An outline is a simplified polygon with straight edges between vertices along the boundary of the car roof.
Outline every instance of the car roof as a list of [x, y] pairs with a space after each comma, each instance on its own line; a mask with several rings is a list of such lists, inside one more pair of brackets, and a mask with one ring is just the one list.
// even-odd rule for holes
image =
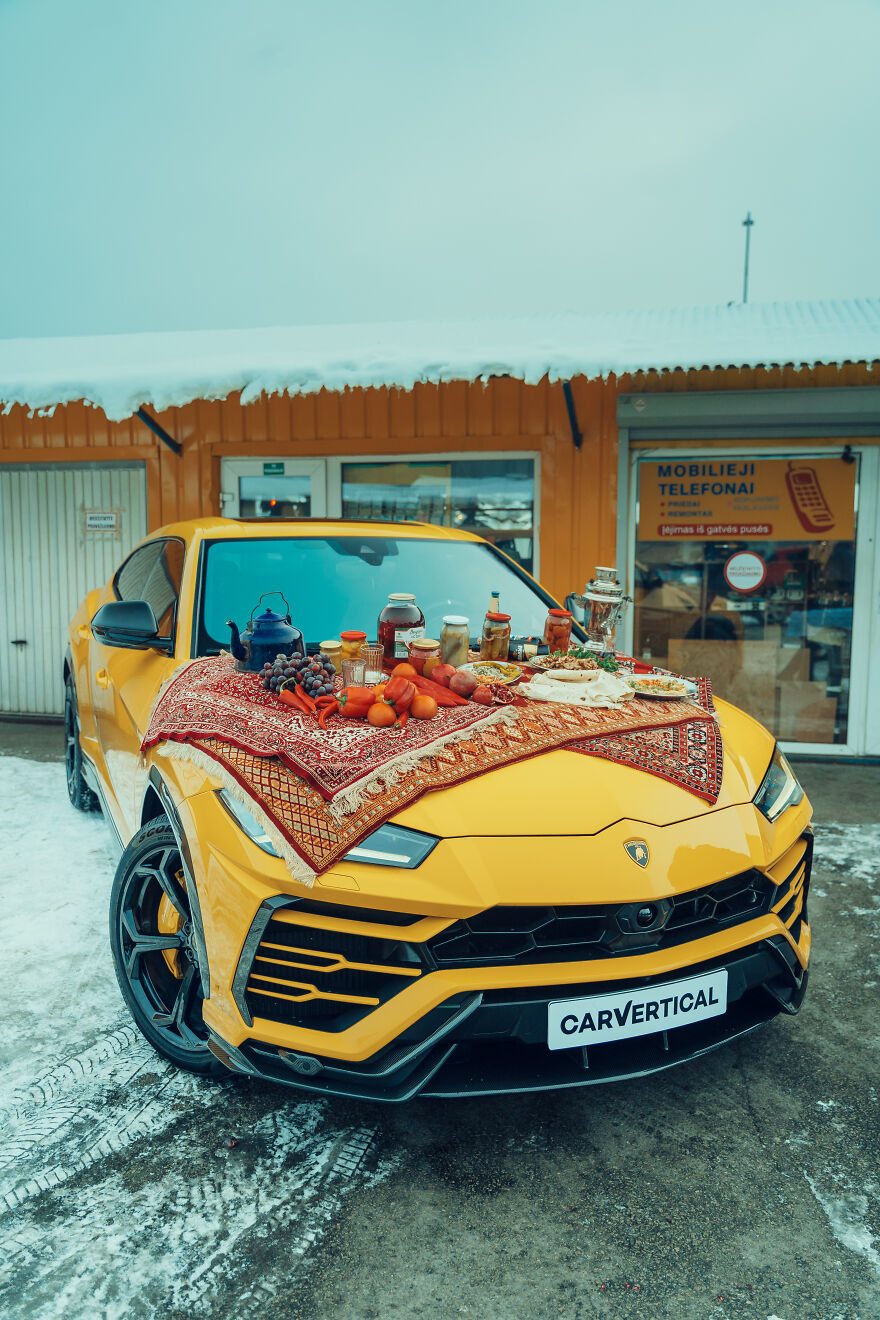
[[219, 517], [204, 517], [168, 524], [155, 530], [144, 540], [152, 540], [162, 536], [177, 536], [189, 542], [197, 539], [226, 540], [285, 537], [337, 537], [341, 535], [401, 539], [438, 539], [481, 543], [483, 539], [469, 532], [422, 522], [381, 522], [325, 518], [303, 519], [260, 518], [250, 519], [231, 519]]

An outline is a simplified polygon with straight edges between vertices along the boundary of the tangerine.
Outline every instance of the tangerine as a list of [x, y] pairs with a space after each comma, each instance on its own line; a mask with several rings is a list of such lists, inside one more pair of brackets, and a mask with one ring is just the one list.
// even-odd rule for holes
[[367, 713], [367, 719], [369, 723], [375, 727], [387, 727], [393, 724], [397, 717], [395, 712], [391, 706], [383, 702], [379, 701], [374, 703], [369, 709]]

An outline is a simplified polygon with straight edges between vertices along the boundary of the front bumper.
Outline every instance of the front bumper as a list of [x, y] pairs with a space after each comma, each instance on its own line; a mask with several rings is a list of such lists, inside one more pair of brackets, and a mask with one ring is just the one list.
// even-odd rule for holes
[[704, 1055], [765, 1025], [781, 1012], [796, 1014], [806, 993], [808, 974], [786, 938], [775, 936], [737, 954], [690, 966], [689, 975], [724, 967], [728, 973], [728, 1008], [722, 1017], [632, 1039], [585, 1048], [551, 1051], [546, 1046], [547, 1006], [553, 999], [654, 986], [677, 979], [679, 972], [663, 978], [636, 978], [626, 981], [477, 992], [456, 996], [444, 1002], [374, 1057], [359, 1064], [323, 1059], [253, 1039], [236, 1048], [213, 1035], [212, 1049], [231, 1069], [311, 1091], [374, 1101], [401, 1102], [419, 1095], [430, 1097], [480, 1096], [571, 1088], [649, 1075]]
[[[557, 867], [563, 879], [547, 897], [548, 907], [536, 907], [534, 883], [509, 898], [513, 885], [474, 902], [423, 904], [421, 916], [411, 908], [412, 873], [395, 876], [380, 868], [372, 892], [332, 892], [324, 885], [284, 892], [213, 841], [198, 870], [205, 897], [207, 943], [211, 951], [211, 992], [203, 1008], [213, 1050], [231, 1069], [312, 1091], [394, 1102], [421, 1095], [483, 1095], [588, 1085], [661, 1071], [745, 1035], [784, 1011], [796, 1013], [805, 994], [811, 937], [807, 909], [812, 843], [807, 802], [775, 828], [765, 826], [752, 807], [727, 810], [731, 844], [723, 855], [685, 823], [650, 834], [659, 861], [653, 877], [593, 871], [596, 841], [538, 841], [567, 862], [590, 865], [589, 905], [577, 872]], [[547, 1045], [548, 1004], [555, 1000], [649, 987], [723, 967], [728, 971], [728, 1006], [724, 1016], [615, 1043], [551, 1051]], [[653, 942], [633, 937], [629, 909], [643, 901], [668, 913]], [[462, 877], [477, 877], [490, 890], [492, 873], [472, 864], [455, 872], [456, 850], [449, 848], [435, 867], [448, 895]], [[622, 822], [606, 836], [631, 834], [632, 823]], [[730, 879], [698, 881], [719, 872]], [[521, 855], [530, 841], [514, 840]], [[394, 882], [400, 894], [381, 892]]]

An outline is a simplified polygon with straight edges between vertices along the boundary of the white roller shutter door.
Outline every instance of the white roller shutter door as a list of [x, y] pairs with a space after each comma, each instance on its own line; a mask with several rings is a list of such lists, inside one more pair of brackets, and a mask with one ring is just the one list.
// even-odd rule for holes
[[146, 533], [146, 484], [143, 464], [26, 465], [0, 465], [0, 622], [0, 714], [60, 715], [63, 711], [62, 669], [70, 617], [89, 590], [105, 584], [127, 553]]

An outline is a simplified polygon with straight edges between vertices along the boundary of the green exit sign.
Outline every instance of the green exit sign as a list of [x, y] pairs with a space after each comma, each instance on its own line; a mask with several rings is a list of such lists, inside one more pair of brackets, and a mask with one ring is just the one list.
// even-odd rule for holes
[[264, 476], [284, 475], [284, 462], [264, 462], [262, 466]]

